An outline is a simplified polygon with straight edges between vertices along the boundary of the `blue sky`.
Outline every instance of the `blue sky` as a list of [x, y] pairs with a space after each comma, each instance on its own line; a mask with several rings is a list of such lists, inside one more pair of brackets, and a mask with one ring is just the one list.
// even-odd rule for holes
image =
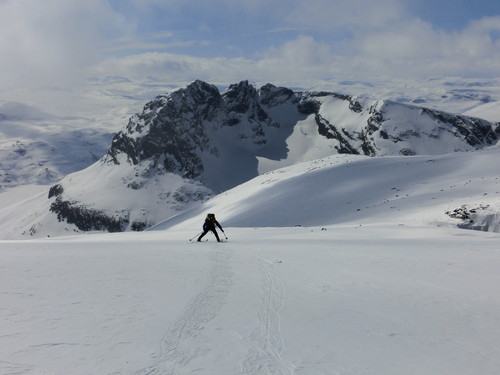
[[0, 84], [4, 89], [26, 87], [61, 86], [86, 82], [89, 77], [100, 78], [119, 76], [138, 82], [156, 80], [178, 84], [199, 78], [223, 84], [248, 79], [253, 81], [310, 86], [321, 80], [376, 79], [428, 79], [449, 76], [491, 78], [500, 77], [500, 2], [487, 0], [309, 0], [51, 0], [0, 0]]
[[[387, 31], [398, 34], [398, 27], [421, 20], [423, 29], [430, 28], [437, 34], [443, 33], [450, 36], [466, 31], [469, 25], [482, 19], [500, 16], [500, 3], [483, 0], [473, 2], [462, 0], [411, 1], [407, 0], [364, 0], [342, 1], [330, 0], [294, 1], [240, 1], [236, 0], [194, 1], [146, 1], [137, 7], [138, 1], [114, 0], [109, 3], [118, 12], [134, 23], [134, 32], [144, 41], [163, 43], [164, 49], [159, 45], [147, 50], [186, 54], [202, 57], [241, 57], [257, 59], [270, 48], [277, 48], [302, 36], [311, 36], [315, 41], [325, 43], [342, 56], [350, 56], [360, 53], [349, 48], [352, 42], [358, 42], [364, 33]], [[497, 42], [500, 31], [498, 18], [495, 29], [484, 33]], [[157, 33], [163, 33], [161, 38], [154, 38]]]

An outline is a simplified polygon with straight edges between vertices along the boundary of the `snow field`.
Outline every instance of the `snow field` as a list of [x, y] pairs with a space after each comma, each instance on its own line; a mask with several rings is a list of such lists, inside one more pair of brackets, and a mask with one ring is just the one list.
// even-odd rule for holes
[[0, 241], [0, 293], [3, 297], [0, 312], [0, 374], [191, 374], [381, 374], [496, 374], [500, 364], [500, 318], [498, 234], [427, 226], [381, 225], [339, 225], [322, 227], [260, 228], [224, 228], [230, 241], [218, 244], [210, 233], [205, 243], [188, 242], [197, 229], [96, 235], [27, 241]]

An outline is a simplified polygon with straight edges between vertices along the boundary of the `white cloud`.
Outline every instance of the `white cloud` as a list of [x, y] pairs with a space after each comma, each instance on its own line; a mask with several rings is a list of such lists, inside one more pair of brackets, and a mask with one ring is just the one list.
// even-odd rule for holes
[[385, 29], [359, 35], [352, 43], [353, 48], [352, 52], [353, 58], [363, 62], [368, 71], [378, 71], [388, 75], [403, 76], [414, 78], [424, 78], [451, 75], [479, 76], [483, 75], [498, 76], [500, 72], [500, 45], [489, 33], [500, 30], [500, 22], [496, 19], [485, 19], [473, 23], [459, 32], [449, 33], [436, 29], [429, 24], [418, 19], [409, 19]]
[[469, 25], [467, 29], [473, 32], [486, 33], [492, 32], [496, 32], [500, 31], [500, 16], [493, 16], [491, 17], [485, 17], [474, 21]]
[[[500, 31], [500, 17], [491, 17], [475, 21], [459, 32], [447, 33], [411, 16], [405, 9], [401, 0], [311, 0], [306, 2], [297, 0], [267, 2], [263, 0], [215, 0], [201, 3], [190, 0], [184, 2], [152, 0], [131, 0], [118, 3], [127, 8], [127, 14], [112, 9], [106, 1], [94, 0], [71, 2], [64, 0], [8, 0], [0, 2], [0, 71], [0, 83], [14, 85], [20, 82], [58, 82], [102, 74], [121, 74], [139, 79], [152, 76], [164, 77], [180, 75], [186, 79], [215, 76], [221, 82], [239, 74], [242, 79], [251, 76], [260, 79], [291, 76], [309, 78], [330, 77], [334, 75], [363, 75], [367, 77], [381, 74], [412, 77], [426, 77], [441, 74], [498, 74], [499, 42], [493, 36]], [[170, 48], [206, 47], [212, 44], [211, 40], [181, 38], [165, 24], [165, 28], [137, 35], [134, 20], [158, 8], [178, 15], [195, 6], [199, 9], [218, 7], [226, 14], [220, 15], [221, 19], [248, 12], [252, 18], [265, 11], [264, 18], [277, 20], [265, 30], [284, 30], [270, 47], [263, 38], [262, 43], [237, 44], [242, 52], [257, 45], [261, 49], [245, 54], [256, 58], [228, 58], [218, 53], [218, 57], [207, 58], [167, 53], [136, 53], [141, 50], [166, 51]], [[199, 24], [210, 30], [213, 21], [209, 16]], [[289, 40], [283, 39], [287, 32], [291, 34]], [[304, 34], [296, 37], [299, 30]]]
[[96, 73], [101, 76], [116, 75], [125, 76], [140, 82], [141, 80], [153, 78], [163, 82], [180, 83], [189, 82], [195, 79], [202, 79], [217, 83], [223, 82], [224, 83], [233, 81], [239, 78], [243, 79], [244, 72], [251, 68], [254, 62], [243, 58], [203, 58], [186, 55], [152, 52], [148, 52], [122, 57], [111, 57], [100, 63], [96, 69]]
[[165, 53], [144, 53], [118, 58], [110, 58], [100, 64], [98, 68], [98, 74], [102, 76], [113, 75], [119, 75], [129, 77], [137, 81], [153, 77], [159, 81], [182, 84], [197, 79], [201, 79], [223, 85], [246, 79], [262, 83], [267, 82], [286, 85], [290, 84], [295, 85], [302, 81], [307, 82], [320, 79], [339, 71], [342, 66], [336, 66], [335, 62], [339, 60], [332, 53], [329, 46], [325, 43], [316, 42], [311, 36], [301, 36], [296, 39], [285, 43], [281, 46], [271, 48], [262, 53], [257, 60], [242, 58], [203, 58], [184, 55]]
[[300, 35], [297, 39], [289, 41], [277, 48], [273, 46], [263, 53], [263, 60], [279, 61], [281, 64], [296, 67], [308, 67], [320, 65], [331, 62], [332, 55], [330, 47], [328, 44], [315, 41], [313, 37], [304, 35]]
[[[399, 78], [420, 79], [449, 76], [500, 76], [500, 17], [488, 17], [471, 22], [458, 31], [447, 32], [411, 15], [405, 7], [406, 0], [240, 0], [179, 1], [175, 0], [89, 0], [79, 1], [57, 0], [0, 0], [0, 90], [9, 95], [11, 88], [61, 86], [66, 90], [75, 88], [89, 77], [123, 76], [132, 79], [136, 85], [153, 78], [163, 83], [182, 84], [199, 78], [222, 85], [245, 79], [257, 82], [310, 87], [312, 82], [324, 80]], [[171, 53], [181, 48], [184, 54]]]
[[0, 46], [0, 83], [4, 86], [15, 86], [29, 82], [31, 84], [70, 81], [80, 76], [83, 70], [99, 59], [103, 40], [117, 31], [117, 29], [124, 30], [126, 26], [122, 17], [114, 13], [107, 3], [97, 0], [89, 0], [76, 2], [61, 0], [8, 0], [0, 2]]

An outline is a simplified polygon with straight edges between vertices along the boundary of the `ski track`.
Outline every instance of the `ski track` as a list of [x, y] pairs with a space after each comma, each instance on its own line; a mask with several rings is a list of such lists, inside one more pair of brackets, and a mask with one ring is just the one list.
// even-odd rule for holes
[[292, 374], [291, 367], [286, 364], [281, 357], [281, 353], [284, 347], [284, 341], [281, 334], [280, 325], [280, 311], [283, 305], [285, 297], [285, 288], [283, 283], [279, 278], [274, 269], [274, 262], [266, 259], [261, 256], [258, 259], [258, 265], [262, 279], [262, 296], [260, 310], [258, 316], [258, 325], [252, 332], [250, 337], [253, 344], [241, 365], [242, 373], [251, 374], [261, 374], [288, 375]]
[[211, 254], [209, 277], [206, 285], [188, 304], [183, 312], [171, 325], [167, 333], [161, 341], [161, 351], [158, 359], [155, 364], [136, 372], [136, 375], [168, 375], [183, 374], [182, 369], [188, 365], [192, 360], [209, 352], [210, 348], [210, 338], [203, 332], [204, 326], [216, 316], [225, 302], [226, 297], [232, 284], [232, 272], [230, 264], [231, 252], [220, 250]]
[[[233, 273], [230, 265], [231, 251], [220, 250], [210, 255], [210, 269], [207, 284], [187, 305], [183, 312], [170, 326], [160, 345], [161, 349], [160, 354], [153, 365], [136, 372], [136, 375], [173, 375], [184, 374], [183, 370], [191, 361], [200, 356], [207, 354], [210, 350], [210, 337], [204, 333], [204, 326], [216, 316], [224, 304], [231, 287]], [[248, 352], [241, 362], [241, 373], [259, 375], [265, 374], [282, 375], [293, 375], [292, 366], [287, 364], [281, 357], [281, 353], [284, 347], [284, 342], [280, 328], [280, 312], [285, 299], [285, 287], [274, 268], [281, 261], [274, 262], [265, 258], [260, 254], [256, 259], [256, 267], [261, 280], [261, 297], [257, 317], [257, 324], [251, 332], [249, 337], [251, 344]]]

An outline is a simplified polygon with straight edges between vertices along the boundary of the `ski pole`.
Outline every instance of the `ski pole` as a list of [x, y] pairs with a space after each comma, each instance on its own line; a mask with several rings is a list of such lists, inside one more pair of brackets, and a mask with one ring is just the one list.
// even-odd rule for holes
[[197, 234], [196, 235], [189, 239], [189, 241], [191, 241], [195, 238], [197, 237], [202, 233], [204, 232], [201, 232]]

